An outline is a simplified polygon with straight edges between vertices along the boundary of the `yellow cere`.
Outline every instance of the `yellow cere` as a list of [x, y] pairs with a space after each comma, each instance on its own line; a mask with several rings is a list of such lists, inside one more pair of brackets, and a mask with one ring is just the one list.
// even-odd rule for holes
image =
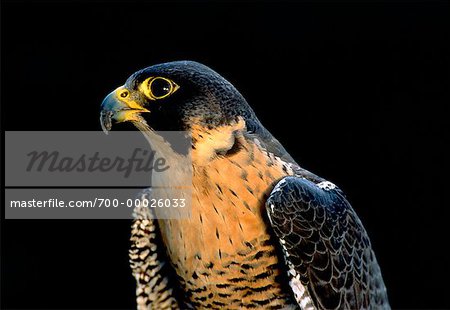
[[122, 102], [131, 110], [141, 110], [141, 112], [148, 112], [146, 109], [139, 104], [133, 100], [132, 100], [130, 96], [130, 92], [125, 88], [122, 86], [118, 88], [117, 88], [115, 93], [118, 100]]

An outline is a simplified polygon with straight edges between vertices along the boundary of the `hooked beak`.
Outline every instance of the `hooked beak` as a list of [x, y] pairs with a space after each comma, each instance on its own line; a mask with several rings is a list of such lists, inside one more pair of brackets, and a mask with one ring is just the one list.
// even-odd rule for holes
[[111, 129], [113, 120], [117, 123], [123, 122], [130, 121], [134, 123], [145, 122], [140, 113], [151, 112], [146, 109], [131, 99], [131, 93], [125, 87], [121, 86], [109, 94], [103, 101], [101, 105], [100, 120], [101, 126], [106, 135]]

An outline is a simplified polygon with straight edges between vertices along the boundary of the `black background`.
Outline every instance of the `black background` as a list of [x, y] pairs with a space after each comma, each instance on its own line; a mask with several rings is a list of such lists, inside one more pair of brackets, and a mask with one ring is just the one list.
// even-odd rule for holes
[[[99, 130], [99, 106], [104, 96], [121, 84], [134, 71], [159, 62], [188, 59], [207, 64], [232, 82], [248, 100], [265, 126], [275, 135], [302, 166], [339, 185], [346, 193], [367, 228], [380, 263], [393, 308], [450, 308], [449, 200], [448, 153], [450, 18], [448, 2], [325, 2], [255, 2], [162, 2], [2, 1], [2, 71], [1, 111], [3, 130]], [[130, 221], [49, 221], [1, 220], [2, 252], [2, 308], [134, 308], [134, 282], [129, 271], [127, 254]]]

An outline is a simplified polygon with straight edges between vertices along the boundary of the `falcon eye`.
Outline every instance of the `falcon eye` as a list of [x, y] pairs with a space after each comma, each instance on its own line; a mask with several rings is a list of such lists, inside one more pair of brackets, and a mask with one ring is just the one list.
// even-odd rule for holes
[[150, 90], [154, 97], [157, 98], [161, 98], [171, 93], [172, 86], [170, 82], [164, 79], [160, 78], [155, 78], [157, 79], [152, 80], [150, 84]]
[[144, 93], [149, 99], [154, 100], [162, 99], [174, 93], [179, 87], [176, 83], [166, 78], [162, 77], [151, 77], [146, 80], [142, 84], [141, 88]]

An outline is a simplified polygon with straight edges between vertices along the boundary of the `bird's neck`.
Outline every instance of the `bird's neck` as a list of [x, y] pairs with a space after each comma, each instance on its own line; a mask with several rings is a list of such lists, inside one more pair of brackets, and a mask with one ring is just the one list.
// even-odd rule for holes
[[188, 278], [196, 269], [201, 262], [206, 261], [219, 263], [226, 257], [232, 257], [248, 247], [248, 243], [266, 242], [269, 238], [266, 228], [264, 209], [266, 199], [276, 182], [284, 176], [293, 173], [289, 166], [279, 158], [261, 148], [258, 144], [242, 135], [236, 135], [234, 143], [239, 143], [238, 148], [232, 152], [226, 152], [221, 155], [217, 154], [209, 158], [208, 164], [204, 164], [204, 153], [199, 153], [200, 158], [195, 158], [195, 151], [193, 155], [193, 169], [191, 211], [190, 218], [181, 220], [160, 220], [160, 226], [163, 238], [168, 247], [168, 253], [174, 265], [181, 269], [178, 274], [186, 274]]

